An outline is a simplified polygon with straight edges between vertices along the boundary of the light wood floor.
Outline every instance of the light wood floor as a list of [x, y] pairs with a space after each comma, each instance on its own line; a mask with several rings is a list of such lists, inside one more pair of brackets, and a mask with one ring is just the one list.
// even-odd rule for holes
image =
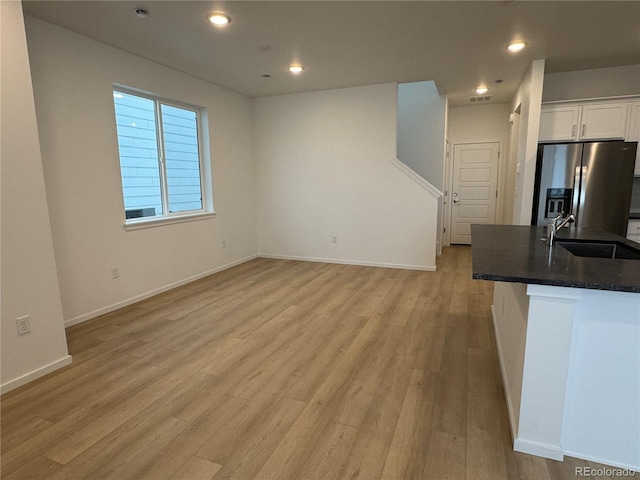
[[86, 479], [323, 479], [575, 479], [574, 467], [599, 465], [567, 458], [563, 464], [513, 452], [490, 318], [492, 283], [471, 280], [469, 247], [446, 248], [435, 273], [262, 259], [258, 259], [67, 330], [72, 365], [2, 397], [2, 479]]

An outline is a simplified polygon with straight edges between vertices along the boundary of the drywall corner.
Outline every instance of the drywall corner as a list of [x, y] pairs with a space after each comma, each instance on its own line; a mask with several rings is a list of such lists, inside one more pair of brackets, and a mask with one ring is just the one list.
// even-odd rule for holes
[[[0, 92], [2, 105], [1, 116], [1, 156], [2, 160], [1, 195], [1, 329], [1, 375], [2, 392], [7, 391], [22, 384], [21, 379], [34, 379], [69, 362], [51, 230], [45, 188], [22, 9], [21, 2], [0, 2], [1, 36], [1, 71]], [[19, 336], [15, 318], [29, 315], [31, 332]]]

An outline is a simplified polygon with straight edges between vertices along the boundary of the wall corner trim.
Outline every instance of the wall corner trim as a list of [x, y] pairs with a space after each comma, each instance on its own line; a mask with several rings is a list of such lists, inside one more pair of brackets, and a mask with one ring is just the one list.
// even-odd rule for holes
[[406, 175], [436, 198], [439, 198], [443, 196], [443, 192], [438, 189], [417, 173], [412, 169], [397, 158], [393, 157], [390, 162], [395, 165], [399, 169]]

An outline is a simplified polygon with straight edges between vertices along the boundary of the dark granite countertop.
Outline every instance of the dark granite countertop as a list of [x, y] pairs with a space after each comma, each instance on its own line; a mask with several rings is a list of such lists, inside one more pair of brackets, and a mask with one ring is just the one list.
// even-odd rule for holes
[[629, 217], [629, 219], [633, 220], [638, 219], [640, 219], [640, 212], [630, 212]]
[[[574, 256], [559, 245], [549, 248], [541, 238], [545, 238], [546, 227], [513, 226], [507, 225], [471, 225], [473, 278], [498, 281], [629, 292], [640, 293], [640, 260], [605, 259]], [[596, 241], [616, 241], [636, 248], [640, 247], [637, 243], [601, 230], [573, 228], [562, 230], [558, 235], [557, 239], [576, 239]]]

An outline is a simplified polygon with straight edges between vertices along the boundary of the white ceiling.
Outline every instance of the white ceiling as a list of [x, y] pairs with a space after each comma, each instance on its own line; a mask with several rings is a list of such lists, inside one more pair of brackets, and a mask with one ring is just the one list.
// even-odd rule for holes
[[[611, 1], [409, 1], [141, 1], [23, 1], [25, 13], [78, 32], [87, 36], [251, 97], [267, 96], [390, 82], [435, 81], [440, 93], [448, 95], [451, 106], [467, 104], [477, 85], [486, 83], [495, 103], [509, 101], [532, 60], [545, 57], [547, 73], [622, 65], [640, 64], [640, 1], [615, 2]], [[231, 15], [232, 23], [222, 28], [214, 28], [205, 17], [215, 10]], [[524, 39], [529, 46], [519, 54], [510, 54], [505, 48], [512, 39]], [[307, 66], [298, 77], [289, 73], [286, 68], [293, 61]], [[147, 9], [150, 15], [145, 19], [138, 18], [133, 10], [141, 7]], [[259, 47], [270, 46], [267, 52]]]

